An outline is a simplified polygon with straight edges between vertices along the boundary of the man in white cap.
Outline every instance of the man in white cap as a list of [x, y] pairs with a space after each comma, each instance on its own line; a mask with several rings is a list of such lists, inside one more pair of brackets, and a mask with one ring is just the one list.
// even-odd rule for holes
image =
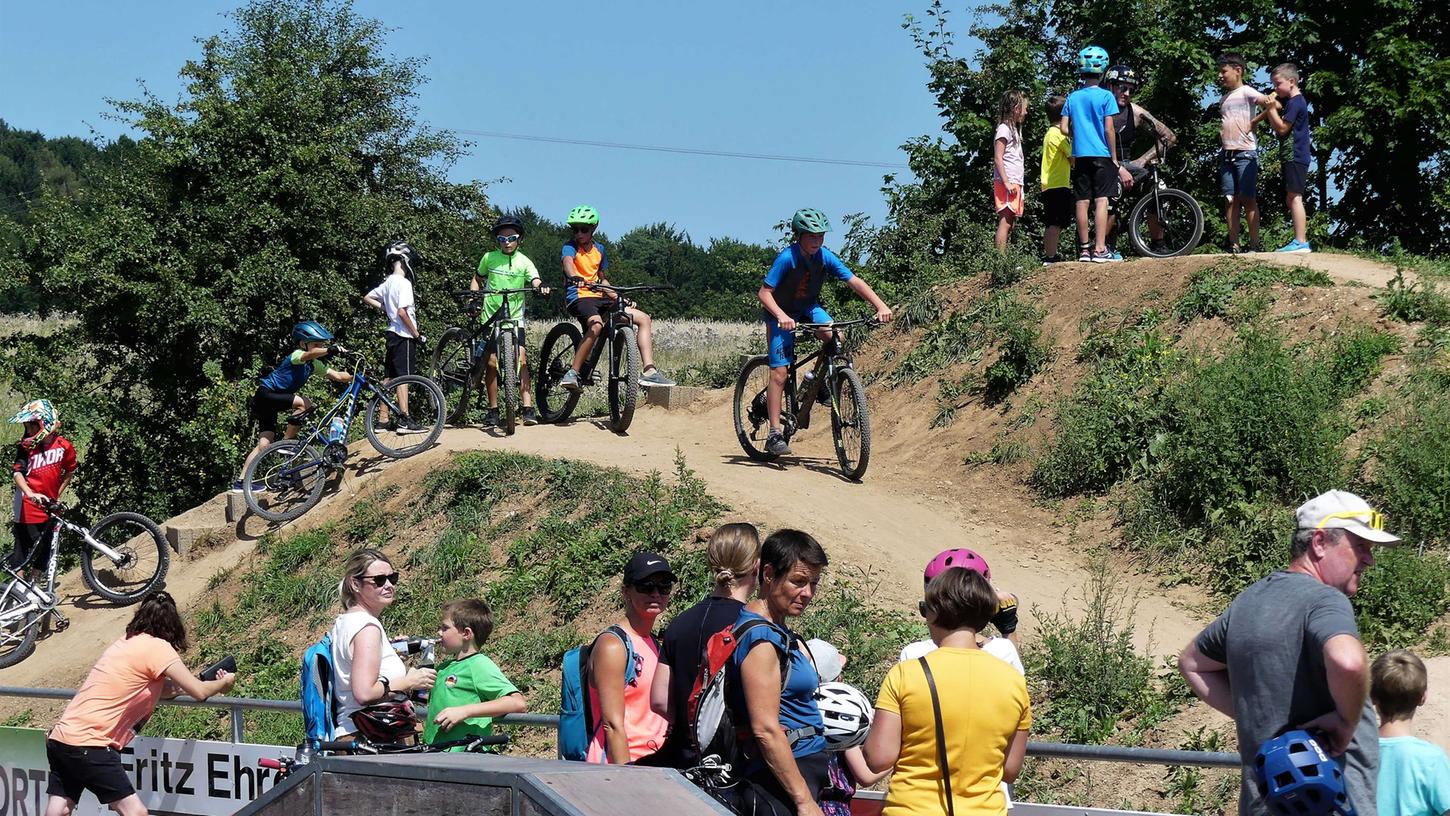
[[1346, 786], [1358, 816], [1375, 816], [1378, 740], [1376, 716], [1367, 699], [1369, 666], [1348, 597], [1357, 592], [1363, 571], [1374, 564], [1373, 545], [1397, 543], [1400, 539], [1382, 530], [1382, 517], [1357, 495], [1333, 489], [1298, 507], [1289, 565], [1241, 591], [1226, 611], [1182, 650], [1178, 667], [1195, 694], [1214, 708], [1235, 719], [1243, 766], [1239, 811], [1242, 816], [1268, 814], [1254, 781], [1253, 761], [1260, 744], [1286, 730], [1302, 727], [1318, 733], [1322, 745], [1335, 756], [1343, 756]]

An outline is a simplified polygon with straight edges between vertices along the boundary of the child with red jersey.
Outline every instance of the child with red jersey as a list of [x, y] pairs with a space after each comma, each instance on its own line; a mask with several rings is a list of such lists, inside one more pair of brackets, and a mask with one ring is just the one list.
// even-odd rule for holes
[[19, 570], [27, 564], [35, 547], [49, 531], [52, 521], [44, 505], [58, 501], [77, 468], [77, 459], [73, 444], [59, 434], [60, 421], [57, 412], [48, 400], [42, 399], [28, 403], [10, 419], [9, 423], [24, 424], [24, 434], [18, 445], [12, 467], [13, 478], [16, 488], [14, 506], [14, 547], [6, 563], [12, 570]]

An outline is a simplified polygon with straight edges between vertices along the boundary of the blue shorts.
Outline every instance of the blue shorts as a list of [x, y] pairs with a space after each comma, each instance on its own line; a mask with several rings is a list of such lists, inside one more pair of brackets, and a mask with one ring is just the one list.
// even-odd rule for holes
[[[787, 331], [780, 329], [774, 317], [766, 317], [765, 322], [767, 332], [768, 364], [772, 368], [788, 366], [794, 353], [795, 335], [794, 330]], [[814, 305], [796, 318], [798, 322], [815, 323], [831, 323], [833, 318], [819, 305]]]
[[1253, 151], [1224, 151], [1221, 158], [1220, 167], [1221, 190], [1224, 196], [1230, 198], [1256, 198], [1257, 194], [1256, 184], [1258, 169], [1257, 153]]

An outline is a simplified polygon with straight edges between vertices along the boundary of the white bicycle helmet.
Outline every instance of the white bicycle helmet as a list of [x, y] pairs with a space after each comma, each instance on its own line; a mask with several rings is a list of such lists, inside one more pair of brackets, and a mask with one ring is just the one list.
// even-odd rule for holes
[[826, 751], [842, 751], [863, 744], [869, 732], [874, 706], [862, 692], [850, 685], [842, 682], [826, 682], [819, 685], [814, 695], [825, 726]]

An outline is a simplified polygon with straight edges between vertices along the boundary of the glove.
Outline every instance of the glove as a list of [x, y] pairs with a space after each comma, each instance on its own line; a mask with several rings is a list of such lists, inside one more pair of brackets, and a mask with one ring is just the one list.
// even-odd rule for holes
[[999, 601], [998, 608], [991, 618], [991, 622], [1004, 637], [1016, 631], [1018, 624], [1018, 601], [1014, 595], [1005, 600]]
[[332, 359], [338, 356], [341, 347], [334, 345], [327, 347], [327, 352], [324, 359]]

